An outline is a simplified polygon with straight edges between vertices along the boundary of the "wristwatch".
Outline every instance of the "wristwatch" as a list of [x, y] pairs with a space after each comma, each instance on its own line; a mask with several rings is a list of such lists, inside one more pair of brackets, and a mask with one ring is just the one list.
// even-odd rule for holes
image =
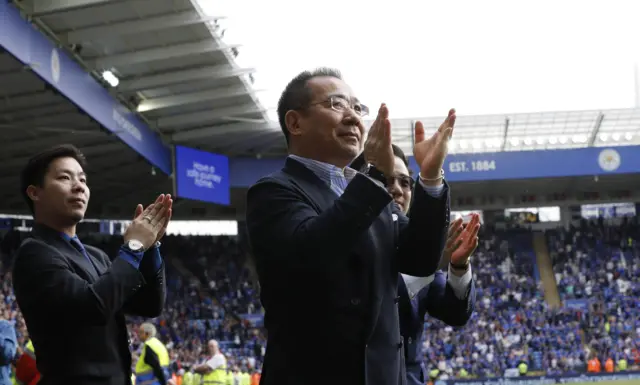
[[136, 253], [143, 252], [144, 250], [144, 246], [142, 242], [138, 240], [135, 239], [131, 239], [125, 243], [124, 247], [131, 251], [131, 252]]
[[384, 185], [386, 185], [387, 181], [387, 179], [385, 175], [373, 165], [369, 163], [367, 163], [360, 171], [364, 174], [373, 179], [380, 182]]

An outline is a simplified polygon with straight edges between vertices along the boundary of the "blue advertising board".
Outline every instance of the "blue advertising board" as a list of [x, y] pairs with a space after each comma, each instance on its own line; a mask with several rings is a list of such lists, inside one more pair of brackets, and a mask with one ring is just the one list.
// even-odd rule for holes
[[[532, 151], [465, 154], [452, 154], [447, 157], [443, 166], [446, 178], [450, 182], [487, 181], [518, 179], [587, 176], [617, 174], [640, 173], [640, 146], [619, 146], [619, 147]], [[277, 171], [284, 165], [284, 158], [271, 159], [233, 158], [230, 165], [232, 187], [249, 187], [261, 177]], [[418, 167], [414, 159], [410, 157], [410, 167], [417, 173]]]
[[27, 65], [45, 81], [55, 88], [89, 115], [159, 169], [167, 174], [171, 174], [171, 150], [162, 141], [159, 136], [147, 126], [133, 113], [112, 97], [106, 89], [81, 67], [65, 52], [59, 48], [20, 15], [19, 11], [6, 0], [0, 0], [0, 45], [23, 63]]
[[230, 205], [229, 165], [229, 161], [228, 157], [182, 146], [175, 146], [174, 157], [175, 155], [175, 195], [180, 198], [184, 198], [217, 204]]
[[[622, 146], [603, 148], [587, 148], [556, 150], [507, 152], [468, 154], [453, 154], [448, 156], [444, 166], [444, 170], [448, 181], [454, 182], [517, 179], [543, 178], [633, 173], [640, 172], [640, 146]], [[418, 166], [412, 160], [412, 168], [417, 172]]]

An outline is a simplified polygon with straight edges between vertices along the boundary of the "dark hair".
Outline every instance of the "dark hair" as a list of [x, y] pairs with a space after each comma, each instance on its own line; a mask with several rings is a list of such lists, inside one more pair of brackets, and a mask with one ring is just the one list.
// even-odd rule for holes
[[43, 187], [45, 177], [51, 163], [57, 159], [69, 157], [74, 159], [80, 164], [83, 169], [86, 168], [86, 159], [79, 149], [70, 144], [62, 144], [41, 152], [30, 158], [26, 165], [21, 172], [21, 185], [20, 183], [21, 192], [32, 213], [35, 214], [33, 202], [28, 195], [26, 190], [31, 185]]
[[331, 77], [341, 79], [343, 78], [339, 70], [324, 67], [309, 71], [304, 71], [300, 73], [288, 83], [281, 95], [279, 100], [277, 109], [279, 122], [288, 146], [289, 144], [289, 134], [285, 120], [285, 116], [288, 111], [304, 108], [310, 103], [313, 95], [307, 86], [309, 80], [316, 77]]
[[[410, 167], [409, 169], [409, 164], [408, 159], [404, 153], [398, 145], [392, 144], [393, 153], [395, 157], [399, 157], [403, 162], [409, 171], [410, 175], [412, 174]], [[361, 153], [350, 165], [350, 167], [356, 170], [360, 170], [365, 164], [364, 153]]]

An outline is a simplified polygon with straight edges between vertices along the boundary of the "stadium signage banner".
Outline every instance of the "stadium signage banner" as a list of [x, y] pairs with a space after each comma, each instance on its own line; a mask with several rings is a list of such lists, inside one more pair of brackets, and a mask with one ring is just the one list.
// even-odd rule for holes
[[[464, 154], [452, 154], [448, 156], [443, 167], [448, 182], [492, 181], [497, 180], [589, 176], [613, 174], [640, 173], [640, 146], [619, 146], [619, 147], [532, 151]], [[231, 187], [249, 187], [261, 177], [277, 171], [284, 165], [284, 158], [273, 159], [237, 158], [231, 160]], [[417, 174], [418, 166], [411, 156], [410, 166]]]
[[147, 126], [133, 113], [113, 98], [105, 88], [80, 66], [64, 51], [60, 49], [32, 25], [22, 18], [18, 10], [6, 0], [0, 0], [0, 45], [75, 104], [104, 127], [115, 135], [164, 173], [171, 174], [171, 151], [161, 140], [159, 136]]
[[[444, 166], [444, 170], [448, 181], [455, 182], [497, 180], [562, 177], [633, 173], [640, 172], [640, 146], [624, 146], [604, 148], [583, 148], [577, 149], [507, 152], [467, 154], [453, 154], [448, 156]], [[418, 167], [412, 159], [412, 167], [417, 173]]]
[[605, 373], [574, 375], [544, 376], [540, 377], [523, 377], [503, 378], [489, 379], [443, 380], [437, 380], [434, 385], [538, 385], [561, 384], [566, 384], [570, 383], [577, 384], [596, 382], [623, 381], [635, 381], [640, 380], [640, 371], [629, 371], [621, 373]]
[[191, 148], [180, 146], [175, 146], [174, 156], [175, 158], [175, 193], [177, 197], [224, 205], [230, 205], [229, 164], [229, 159], [225, 156], [211, 153]]

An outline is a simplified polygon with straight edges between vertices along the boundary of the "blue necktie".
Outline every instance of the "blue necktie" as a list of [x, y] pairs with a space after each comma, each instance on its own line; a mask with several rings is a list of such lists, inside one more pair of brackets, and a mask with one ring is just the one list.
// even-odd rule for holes
[[82, 253], [94, 269], [97, 274], [99, 272], [98, 271], [96, 267], [91, 258], [86, 251], [85, 247], [77, 237], [78, 236], [73, 236], [75, 237], [70, 238], [70, 242], [74, 247], [75, 248]]

